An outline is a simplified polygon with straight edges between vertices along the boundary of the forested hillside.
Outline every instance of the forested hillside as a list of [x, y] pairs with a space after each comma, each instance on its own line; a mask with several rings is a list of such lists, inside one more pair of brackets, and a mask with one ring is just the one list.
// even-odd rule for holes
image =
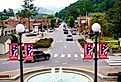
[[109, 8], [113, 8], [112, 7], [115, 2], [115, 0], [78, 0], [78, 1], [72, 4], [71, 4], [67, 7], [66, 7], [59, 12], [58, 16], [62, 19], [67, 19], [70, 14], [71, 14], [75, 15], [73, 17], [75, 18], [80, 15], [86, 15], [86, 11], [87, 13], [96, 12], [104, 12], [109, 10]]

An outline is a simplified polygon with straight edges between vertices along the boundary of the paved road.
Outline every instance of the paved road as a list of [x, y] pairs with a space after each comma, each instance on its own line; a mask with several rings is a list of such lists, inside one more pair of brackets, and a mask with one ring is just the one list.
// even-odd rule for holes
[[[73, 35], [74, 39], [74, 41], [66, 41], [66, 36], [68, 35], [64, 34], [63, 35], [62, 27], [58, 28], [57, 27], [53, 33], [49, 33], [48, 32], [47, 37], [52, 37], [54, 38], [54, 42], [52, 48], [47, 51], [50, 52], [52, 56], [51, 55], [51, 59], [47, 61], [43, 61], [32, 63], [24, 63], [24, 68], [35, 67], [49, 67], [58, 66], [56, 67], [61, 66], [67, 66], [65, 67], [72, 66], [77, 66], [75, 67], [82, 66], [93, 66], [94, 61], [93, 60], [89, 61], [87, 61], [83, 60], [82, 55], [83, 54], [81, 50], [79, 48], [77, 44], [77, 39], [78, 35]], [[3, 71], [8, 71], [12, 70], [19, 69], [19, 61], [12, 61], [0, 60], [0, 72]], [[107, 65], [105, 61], [103, 60], [99, 60], [98, 63], [98, 65], [104, 66]]]

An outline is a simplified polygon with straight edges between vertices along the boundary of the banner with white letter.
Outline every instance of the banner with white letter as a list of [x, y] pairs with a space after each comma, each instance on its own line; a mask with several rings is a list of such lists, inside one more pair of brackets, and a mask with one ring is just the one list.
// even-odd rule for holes
[[90, 59], [88, 60], [93, 59], [93, 43], [91, 43], [85, 42], [84, 45], [84, 59], [86, 60]]
[[31, 43], [24, 43], [24, 59], [27, 60], [33, 60], [33, 44]]
[[9, 60], [18, 60], [18, 44], [16, 43], [10, 43], [9, 46]]
[[108, 54], [108, 43], [106, 42], [100, 42], [99, 45], [99, 59], [107, 59], [108, 57], [107, 58]]

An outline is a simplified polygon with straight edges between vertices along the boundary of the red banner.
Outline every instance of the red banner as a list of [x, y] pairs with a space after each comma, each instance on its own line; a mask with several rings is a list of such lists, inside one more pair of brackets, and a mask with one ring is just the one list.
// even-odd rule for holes
[[10, 43], [9, 46], [9, 60], [18, 60], [18, 44], [16, 43]]
[[90, 59], [88, 60], [93, 59], [93, 43], [91, 43], [85, 42], [84, 45], [84, 59], [86, 60]]
[[99, 59], [107, 59], [108, 53], [108, 43], [106, 42], [100, 42], [99, 45]]
[[24, 43], [24, 59], [27, 60], [33, 60], [33, 44], [31, 43]]

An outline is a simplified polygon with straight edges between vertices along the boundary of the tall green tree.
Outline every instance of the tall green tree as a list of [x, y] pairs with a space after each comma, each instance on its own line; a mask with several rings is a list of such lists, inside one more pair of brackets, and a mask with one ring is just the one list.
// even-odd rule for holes
[[110, 30], [112, 31], [112, 35], [117, 36], [115, 38], [121, 37], [121, 23], [120, 25], [121, 21], [121, 0], [116, 0], [116, 1], [112, 9], [110, 9], [108, 13], [109, 23], [111, 27]]
[[91, 1], [89, 0], [82, 0], [80, 4], [80, 13], [85, 16], [87, 12], [91, 12], [92, 10], [92, 6], [93, 8]]
[[56, 20], [52, 14], [50, 14], [46, 17], [50, 19], [51, 19], [51, 27], [53, 30], [54, 26], [55, 28]]
[[21, 6], [24, 8], [24, 9], [20, 11], [17, 12], [16, 15], [22, 18], [28, 18], [28, 23], [29, 21], [28, 25], [29, 23], [28, 27], [29, 25], [29, 32], [30, 30], [30, 17], [37, 15], [38, 14], [37, 10], [38, 12], [38, 8], [35, 6], [33, 6], [35, 5], [31, 3], [35, 0], [24, 0], [23, 3], [24, 1], [24, 5]]
[[68, 22], [67, 20], [69, 26], [72, 28], [74, 27], [74, 23], [75, 21], [73, 17], [74, 16], [69, 16]]
[[67, 18], [69, 18], [69, 16], [74, 16], [72, 17], [76, 20], [80, 13], [79, 14], [79, 9], [75, 8], [76, 7], [73, 7], [69, 8], [69, 9], [67, 13]]
[[103, 32], [104, 36], [106, 36], [108, 32], [108, 23], [106, 15], [102, 13], [94, 13], [91, 18], [91, 25], [95, 23], [99, 23], [101, 26], [101, 31]]

